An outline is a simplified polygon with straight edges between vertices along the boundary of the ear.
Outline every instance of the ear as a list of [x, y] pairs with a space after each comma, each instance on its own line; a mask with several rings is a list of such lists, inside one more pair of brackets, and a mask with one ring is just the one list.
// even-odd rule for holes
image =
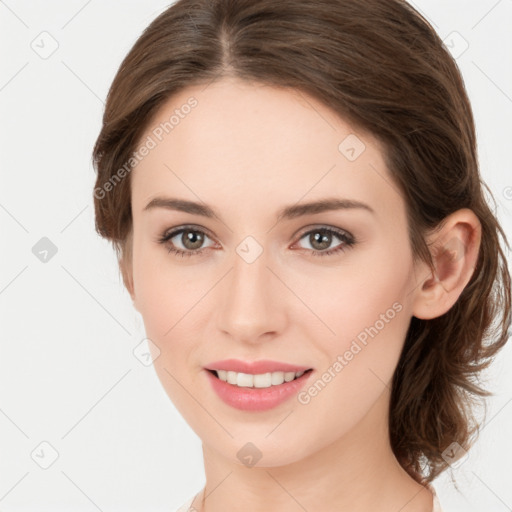
[[430, 319], [438, 317], [447, 312], [455, 303], [472, 276], [477, 263], [481, 238], [481, 225], [479, 220], [471, 209], [460, 209], [444, 219], [439, 229], [429, 236], [427, 242], [430, 248], [434, 265], [434, 273], [426, 263], [421, 262], [417, 275], [423, 276], [415, 290], [415, 296], [413, 306], [413, 315], [420, 319]]
[[127, 237], [123, 245], [121, 256], [119, 260], [119, 266], [122, 276], [124, 284], [131, 297], [134, 307], [138, 310], [134, 288], [133, 277], [133, 269], [132, 234], [130, 233]]
[[122, 276], [124, 284], [130, 295], [133, 301], [135, 300], [134, 288], [133, 283], [133, 273], [131, 257], [129, 260], [124, 258], [119, 261], [120, 269]]

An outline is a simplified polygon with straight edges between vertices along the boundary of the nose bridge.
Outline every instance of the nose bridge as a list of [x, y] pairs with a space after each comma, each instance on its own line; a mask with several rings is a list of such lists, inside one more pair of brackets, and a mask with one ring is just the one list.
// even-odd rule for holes
[[237, 340], [250, 342], [257, 341], [262, 334], [279, 331], [281, 327], [280, 321], [283, 317], [283, 311], [282, 304], [278, 305], [276, 299], [276, 278], [266, 265], [271, 266], [269, 259], [269, 253], [256, 241], [247, 237], [236, 249], [233, 255], [232, 269], [223, 288], [219, 314], [219, 328]]

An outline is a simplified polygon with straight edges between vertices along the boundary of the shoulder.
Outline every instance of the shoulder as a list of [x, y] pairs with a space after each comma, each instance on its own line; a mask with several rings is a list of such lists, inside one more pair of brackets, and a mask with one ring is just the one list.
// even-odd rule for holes
[[440, 502], [434, 487], [430, 484], [428, 484], [427, 487], [432, 493], [433, 495], [433, 507], [432, 512], [443, 512], [442, 508], [441, 507]]
[[192, 508], [192, 503], [195, 497], [195, 495], [188, 499], [186, 503], [185, 503], [174, 512], [197, 512], [195, 508], [193, 506]]
[[437, 496], [434, 496], [433, 505], [433, 511], [431, 512], [443, 512], [443, 510], [441, 507], [439, 500]]

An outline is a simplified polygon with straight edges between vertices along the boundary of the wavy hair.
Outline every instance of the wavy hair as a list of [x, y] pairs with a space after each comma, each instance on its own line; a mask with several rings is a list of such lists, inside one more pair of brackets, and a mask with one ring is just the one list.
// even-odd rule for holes
[[181, 0], [170, 6], [147, 27], [123, 61], [109, 90], [101, 129], [92, 154], [97, 175], [94, 199], [97, 233], [113, 242], [120, 264], [130, 258], [132, 225], [129, 176], [113, 184], [112, 180], [130, 158], [156, 111], [175, 93], [191, 85], [206, 84], [228, 75], [277, 87], [289, 87], [310, 95], [356, 126], [371, 133], [384, 145], [386, 164], [406, 202], [409, 236], [414, 256], [433, 265], [425, 234], [441, 225], [443, 219], [460, 208], [470, 208], [482, 224], [481, 246], [473, 276], [454, 305], [446, 314], [431, 320], [412, 319], [393, 379], [389, 416], [390, 444], [399, 463], [419, 483], [431, 482], [450, 465], [442, 453], [455, 441], [467, 451], [476, 439], [480, 427], [473, 414], [477, 399], [493, 394], [483, 388], [478, 377], [506, 342], [511, 319], [510, 276], [504, 252], [507, 239], [485, 196], [486, 187], [479, 172], [473, 114], [460, 71], [429, 22], [403, 0]]

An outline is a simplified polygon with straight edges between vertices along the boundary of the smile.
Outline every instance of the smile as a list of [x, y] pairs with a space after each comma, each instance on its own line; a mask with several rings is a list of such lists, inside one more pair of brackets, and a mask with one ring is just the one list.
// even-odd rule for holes
[[238, 387], [255, 388], [268, 388], [281, 385], [285, 382], [290, 382], [301, 377], [306, 371], [292, 372], [284, 372], [282, 371], [270, 372], [259, 374], [251, 374], [239, 372], [222, 370], [209, 370], [213, 373], [222, 381]]
[[264, 411], [274, 408], [296, 396], [306, 384], [314, 370], [312, 369], [302, 370], [298, 372], [288, 372], [278, 371], [259, 374], [250, 374], [234, 371], [205, 369], [204, 373], [209, 381], [212, 389], [221, 401], [233, 408], [245, 411]]

